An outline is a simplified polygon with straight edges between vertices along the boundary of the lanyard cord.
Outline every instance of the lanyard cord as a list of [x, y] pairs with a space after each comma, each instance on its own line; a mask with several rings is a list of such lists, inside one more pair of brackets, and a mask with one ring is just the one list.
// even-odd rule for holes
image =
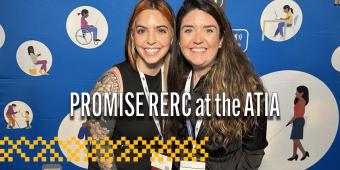
[[[148, 87], [144, 73], [143, 74], [140, 70], [139, 72], [138, 66], [137, 68], [142, 84], [143, 88], [148, 104], [150, 103], [149, 101], [150, 96], [150, 92]], [[158, 118], [153, 114], [152, 114], [154, 122], [155, 122], [156, 126], [160, 136], [161, 136], [162, 140], [164, 139], [161, 126], [160, 127], [160, 122]], [[164, 75], [163, 77], [164, 69], [164, 65], [162, 65], [161, 70], [161, 79], [162, 87], [162, 91], [165, 91], [164, 80]], [[164, 119], [162, 119], [163, 127], [163, 131], [164, 129]]]
[[[198, 119], [195, 126], [194, 132], [193, 134], [192, 124], [189, 118], [187, 116], [186, 118], [186, 123], [188, 131], [188, 134], [195, 139], [197, 138], [199, 131], [201, 127], [203, 121], [202, 118], [198, 118]], [[186, 93], [190, 93], [191, 82], [192, 82], [193, 71], [191, 70], [186, 81], [184, 92]], [[186, 99], [185, 103], [186, 107], [188, 105], [188, 101]]]

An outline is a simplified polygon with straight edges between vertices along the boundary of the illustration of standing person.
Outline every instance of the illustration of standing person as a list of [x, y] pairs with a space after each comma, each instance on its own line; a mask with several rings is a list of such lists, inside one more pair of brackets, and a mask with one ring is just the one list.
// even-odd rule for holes
[[16, 108], [16, 104], [12, 103], [14, 104], [9, 105], [7, 110], [6, 112], [6, 116], [8, 119], [8, 123], [6, 128], [9, 129], [13, 129], [15, 126], [15, 114], [19, 112], [15, 112], [14, 109]]
[[286, 16], [286, 18], [279, 18], [282, 20], [286, 20], [283, 22], [278, 23], [278, 25], [274, 35], [274, 38], [276, 38], [278, 34], [280, 34], [282, 38], [283, 36], [283, 29], [285, 25], [285, 23], [287, 27], [291, 27], [293, 23], [293, 8], [292, 8], [288, 5], [286, 5], [283, 7], [284, 13], [288, 14]]
[[30, 121], [31, 117], [29, 111], [24, 111], [26, 112], [22, 115], [25, 120], [26, 124], [26, 129], [30, 129], [31, 128]]
[[81, 29], [85, 29], [88, 30], [88, 31], [93, 33], [93, 41], [98, 42], [96, 41], [101, 41], [101, 40], [97, 38], [97, 27], [96, 27], [92, 25], [88, 25], [88, 23], [86, 19], [89, 15], [89, 11], [87, 9], [83, 9], [80, 14], [79, 12], [78, 15], [82, 14], [80, 15], [82, 16], [81, 19]]
[[29, 46], [27, 50], [28, 50], [28, 53], [31, 58], [32, 62], [36, 65], [41, 65], [39, 73], [43, 75], [48, 75], [47, 70], [47, 60], [39, 60], [38, 57], [42, 55], [39, 53], [40, 54], [35, 54], [33, 46]]
[[298, 149], [302, 152], [303, 156], [302, 155], [301, 161], [302, 161], [307, 157], [309, 157], [309, 152], [305, 150], [303, 146], [302, 145], [300, 140], [303, 139], [303, 133], [305, 121], [304, 116], [305, 110], [305, 106], [308, 104], [309, 100], [309, 95], [308, 88], [305, 86], [298, 86], [295, 93], [296, 97], [294, 101], [294, 115], [291, 119], [287, 124], [286, 126], [290, 125], [292, 122], [293, 124], [290, 140], [291, 138], [293, 141], [293, 153], [292, 157], [288, 158], [288, 161], [297, 160], [298, 158], [297, 149]]

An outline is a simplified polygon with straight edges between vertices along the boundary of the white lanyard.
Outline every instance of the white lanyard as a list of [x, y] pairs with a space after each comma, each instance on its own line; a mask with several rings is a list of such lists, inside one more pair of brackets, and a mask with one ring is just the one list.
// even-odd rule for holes
[[[149, 90], [146, 80], [144, 73], [143, 73], [139, 71], [138, 70], [140, 77], [143, 87], [144, 91], [148, 104], [149, 104], [150, 91]], [[161, 137], [163, 139], [162, 129], [161, 128], [159, 119], [153, 114], [151, 115], [153, 115], [153, 119], [155, 123]], [[164, 71], [164, 67], [162, 64], [161, 71], [161, 77], [162, 87], [162, 91], [165, 90], [164, 87], [164, 82], [163, 78], [164, 79], [163, 75]], [[163, 121], [163, 130], [164, 128], [164, 119]]]
[[[202, 118], [198, 118], [198, 120], [196, 122], [195, 129], [194, 134], [195, 132], [195, 136], [193, 136], [192, 124], [191, 123], [189, 118], [187, 117], [186, 119], [186, 123], [189, 135], [191, 136], [195, 139], [197, 138], [199, 131], [203, 121]], [[186, 93], [190, 93], [190, 89], [192, 80], [193, 73], [192, 70], [191, 70], [186, 81], [185, 88], [184, 92]], [[187, 100], [186, 100], [185, 103], [187, 107]]]

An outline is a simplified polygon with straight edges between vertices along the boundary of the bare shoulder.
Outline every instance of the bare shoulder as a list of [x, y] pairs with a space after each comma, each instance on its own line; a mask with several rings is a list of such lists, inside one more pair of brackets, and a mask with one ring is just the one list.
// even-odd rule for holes
[[306, 105], [306, 101], [304, 99], [300, 99], [302, 100], [298, 100], [300, 101], [298, 102], [300, 106], [305, 106]]
[[113, 67], [104, 73], [96, 83], [96, 84], [93, 90], [91, 91], [96, 92], [123, 92], [123, 86], [121, 74], [118, 68], [117, 67]]

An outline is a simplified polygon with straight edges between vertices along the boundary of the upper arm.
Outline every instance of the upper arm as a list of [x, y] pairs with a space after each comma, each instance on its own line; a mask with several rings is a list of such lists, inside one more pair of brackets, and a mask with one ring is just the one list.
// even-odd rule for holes
[[[121, 75], [118, 68], [114, 67], [103, 74], [99, 80], [96, 83], [94, 87], [91, 92], [91, 96], [94, 94], [95, 93], [99, 93], [101, 97], [101, 103], [98, 103], [99, 100], [92, 101], [92, 97], [91, 97], [90, 108], [91, 113], [93, 109], [93, 103], [91, 102], [96, 102], [94, 106], [100, 107], [98, 106], [101, 105], [101, 113], [104, 114], [104, 102], [104, 94], [107, 93], [119, 93], [123, 92], [123, 85]], [[111, 137], [113, 133], [115, 125], [115, 119], [112, 117], [106, 117], [100, 116], [102, 117], [91, 117], [92, 121], [90, 121], [90, 132], [93, 137], [98, 139], [102, 139], [107, 136], [107, 137]], [[115, 106], [113, 107], [117, 107], [119, 106]]]
[[289, 11], [289, 14], [287, 16], [287, 20], [291, 19], [292, 15]]
[[119, 93], [123, 92], [123, 85], [121, 75], [119, 70], [117, 67], [113, 67], [102, 75], [101, 77], [96, 83], [91, 93], [94, 94], [92, 93], [98, 92], [103, 94], [106, 93], [113, 93], [111, 92]]

